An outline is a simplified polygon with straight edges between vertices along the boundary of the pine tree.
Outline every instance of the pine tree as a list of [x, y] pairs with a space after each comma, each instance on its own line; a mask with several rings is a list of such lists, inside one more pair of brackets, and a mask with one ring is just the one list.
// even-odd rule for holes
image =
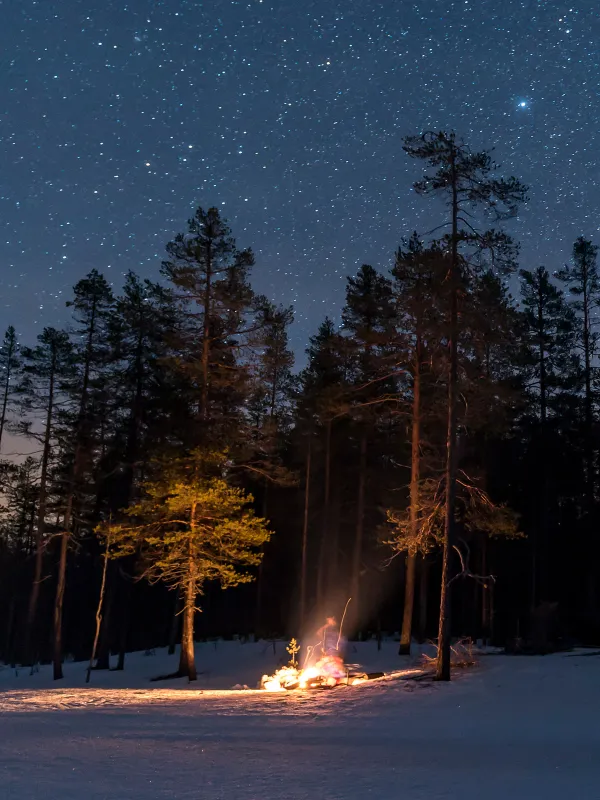
[[257, 342], [259, 351], [256, 357], [256, 366], [254, 372], [254, 386], [250, 413], [256, 428], [263, 428], [267, 420], [271, 421], [274, 427], [280, 430], [289, 430], [292, 398], [295, 386], [292, 370], [294, 363], [294, 354], [289, 348], [288, 330], [294, 319], [293, 307], [277, 307], [270, 305], [265, 309], [264, 320]]
[[315, 473], [315, 455], [322, 454], [322, 484], [323, 488], [321, 524], [317, 544], [316, 572], [317, 606], [321, 606], [324, 599], [326, 584], [337, 585], [339, 566], [339, 527], [337, 523], [331, 524], [332, 467], [336, 442], [336, 425], [348, 412], [348, 350], [346, 341], [329, 317], [320, 325], [316, 334], [310, 338], [306, 351], [307, 365], [300, 375], [300, 388], [296, 413], [295, 431], [304, 473], [303, 526], [300, 578], [300, 610], [301, 628], [306, 620], [310, 593], [308, 583], [310, 542], [309, 537], [309, 521], [311, 509], [315, 502], [311, 495], [311, 483]]
[[572, 299], [571, 306], [576, 313], [576, 345], [583, 359], [584, 402], [585, 422], [583, 434], [586, 466], [586, 515], [591, 516], [594, 502], [596, 480], [594, 456], [594, 409], [597, 401], [594, 388], [597, 369], [594, 365], [598, 352], [600, 337], [597, 327], [596, 315], [600, 302], [600, 277], [598, 273], [597, 260], [598, 247], [579, 236], [573, 247], [572, 264], [559, 271], [556, 277], [566, 285]]
[[575, 388], [578, 378], [578, 360], [574, 352], [576, 329], [576, 319], [572, 309], [567, 304], [563, 293], [551, 280], [548, 271], [542, 266], [532, 271], [520, 270], [521, 300], [528, 335], [530, 376], [529, 385], [536, 402], [537, 414], [542, 431], [546, 428], [550, 415], [560, 413], [562, 402], [561, 394]]
[[49, 485], [52, 467], [60, 441], [60, 433], [58, 428], [60, 407], [65, 401], [65, 391], [74, 370], [74, 352], [67, 333], [53, 328], [46, 328], [38, 337], [38, 345], [33, 348], [24, 348], [22, 352], [23, 366], [23, 376], [19, 388], [22, 412], [33, 418], [21, 426], [21, 432], [36, 440], [42, 448], [35, 529], [35, 563], [23, 640], [23, 653], [24, 663], [33, 662], [34, 656], [31, 646], [36, 621], [45, 552]]
[[[185, 407], [180, 400], [174, 374], [166, 368], [171, 355], [176, 321], [175, 307], [170, 291], [129, 271], [121, 293], [117, 298], [108, 318], [110, 352], [107, 360], [106, 381], [110, 389], [109, 441], [103, 458], [99, 460], [96, 517], [106, 518], [131, 504], [150, 458], [157, 458], [167, 445], [171, 431], [171, 418], [186, 417]], [[105, 599], [96, 669], [108, 669], [111, 634], [114, 624], [113, 606], [118, 602], [119, 652], [117, 669], [124, 669], [130, 614], [131, 581], [126, 576], [128, 565], [122, 563], [117, 571], [111, 562], [107, 570]]]
[[9, 326], [5, 333], [4, 338], [0, 346], [0, 451], [1, 453], [2, 440], [6, 422], [7, 422], [7, 413], [14, 398], [16, 381], [20, 364], [19, 355], [19, 346], [15, 330], [13, 326]]
[[531, 591], [532, 607], [536, 606], [541, 595], [547, 591], [546, 580], [545, 555], [548, 549], [550, 517], [550, 461], [551, 457], [550, 422], [564, 414], [572, 404], [574, 393], [579, 389], [581, 376], [580, 363], [575, 349], [576, 319], [573, 311], [566, 302], [563, 293], [551, 280], [548, 271], [542, 266], [532, 271], [521, 270], [521, 299], [526, 326], [527, 344], [526, 362], [524, 366], [528, 371], [528, 390], [537, 419], [539, 450], [538, 456], [539, 462], [540, 489], [537, 506], [537, 519], [532, 545], [533, 549]]
[[110, 488], [113, 504], [110, 510], [114, 512], [130, 504], [151, 448], [153, 458], [158, 456], [162, 441], [168, 438], [168, 414], [183, 413], [177, 406], [176, 386], [170, 384], [166, 363], [171, 354], [173, 331], [176, 324], [176, 311], [171, 293], [163, 287], [148, 280], [142, 280], [134, 272], [128, 272], [122, 291], [116, 300], [108, 321], [111, 349], [108, 361], [108, 379], [112, 388], [113, 428], [114, 434], [108, 456], [107, 472], [118, 474], [118, 485], [111, 481]]
[[289, 349], [288, 330], [293, 321], [293, 308], [276, 307], [265, 303], [261, 323], [253, 338], [254, 352], [246, 406], [249, 428], [246, 440], [246, 454], [240, 453], [241, 459], [248, 469], [258, 476], [262, 476], [265, 489], [264, 505], [269, 484], [276, 483], [284, 484], [289, 482], [290, 474], [283, 466], [281, 459], [282, 446], [291, 429], [297, 381], [292, 372], [295, 354]]
[[411, 383], [410, 391], [411, 463], [409, 512], [410, 534], [408, 538], [404, 605], [401, 638], [399, 649], [399, 655], [410, 655], [417, 560], [418, 554], [426, 551], [421, 535], [421, 484], [425, 477], [424, 453], [426, 448], [425, 431], [427, 394], [431, 394], [432, 369], [428, 365], [434, 361], [434, 355], [439, 351], [441, 338], [438, 290], [442, 283], [445, 266], [443, 254], [435, 245], [426, 249], [415, 233], [407, 243], [406, 248], [397, 250], [392, 276], [397, 318], [397, 333], [407, 374]]
[[181, 309], [181, 322], [177, 347], [181, 354], [174, 360], [174, 367], [186, 377], [192, 417], [187, 427], [188, 442], [192, 446], [211, 443], [222, 449], [225, 441], [231, 442], [239, 437], [243, 404], [248, 392], [249, 364], [252, 339], [260, 325], [253, 318], [256, 299], [248, 280], [254, 258], [251, 251], [237, 249], [228, 226], [215, 207], [205, 211], [200, 207], [188, 222], [188, 233], [179, 235], [167, 245], [168, 260], [163, 263], [162, 272], [170, 280]]
[[260, 551], [270, 536], [265, 520], [254, 515], [250, 507], [254, 499], [241, 489], [230, 486], [218, 473], [224, 460], [224, 455], [215, 453], [210, 456], [211, 464], [198, 454], [198, 461], [192, 466], [187, 458], [184, 465], [169, 463], [158, 480], [145, 484], [142, 499], [127, 512], [132, 521], [131, 525], [111, 526], [111, 540], [115, 545], [115, 556], [123, 556], [140, 548], [145, 565], [143, 575], [151, 580], [158, 580], [179, 591], [184, 599], [182, 645], [178, 675], [187, 677], [191, 681], [196, 680], [193, 633], [197, 599], [208, 582], [217, 582], [225, 588], [252, 580], [252, 573], [246, 570], [260, 562]]
[[[288, 330], [294, 319], [292, 307], [279, 307], [265, 303], [261, 328], [256, 332], [255, 341], [257, 351], [252, 371], [251, 390], [247, 407], [250, 425], [247, 439], [248, 451], [243, 460], [247, 469], [253, 476], [258, 478], [262, 495], [262, 517], [268, 518], [269, 493], [274, 487], [293, 484], [296, 478], [284, 463], [284, 451], [292, 426], [297, 379], [292, 373], [294, 355], [289, 347]], [[255, 635], [260, 636], [262, 628], [262, 616], [265, 558], [260, 563], [256, 587], [256, 598]]]
[[518, 204], [525, 199], [526, 190], [515, 178], [499, 179], [494, 176], [496, 167], [487, 151], [474, 152], [453, 133], [440, 132], [408, 137], [404, 141], [404, 150], [411, 157], [424, 162], [435, 171], [414, 184], [414, 189], [421, 194], [441, 195], [446, 201], [449, 211], [448, 225], [450, 230], [442, 242], [449, 252], [448, 287], [448, 425], [447, 429], [445, 499], [446, 505], [445, 518], [446, 531], [444, 540], [438, 645], [437, 679], [450, 680], [450, 559], [454, 545], [455, 507], [456, 501], [458, 371], [459, 338], [461, 330], [459, 312], [460, 300], [484, 250], [492, 254], [497, 268], [509, 269], [514, 267], [514, 250], [508, 237], [501, 232], [493, 230], [478, 232], [470, 218], [466, 220], [467, 208], [485, 210], [500, 219], [512, 216], [516, 213]]
[[78, 373], [71, 387], [71, 400], [73, 407], [73, 420], [71, 437], [64, 454], [67, 459], [66, 479], [63, 488], [64, 495], [57, 582], [54, 611], [53, 672], [55, 680], [62, 678], [62, 623], [69, 543], [77, 525], [82, 521], [86, 478], [93, 468], [96, 456], [97, 432], [98, 419], [105, 413], [105, 408], [97, 408], [96, 402], [100, 395], [109, 354], [108, 320], [114, 300], [111, 289], [103, 276], [96, 270], [92, 271], [74, 286], [74, 299], [66, 304], [74, 310], [75, 325], [72, 335], [75, 340]]
[[[388, 390], [395, 394], [395, 382], [389, 377], [393, 368], [393, 359], [389, 351], [389, 344], [394, 338], [395, 311], [392, 295], [391, 282], [369, 265], [363, 265], [355, 278], [348, 278], [345, 304], [342, 317], [344, 330], [349, 334], [348, 344], [353, 366], [353, 376], [352, 413], [357, 425], [359, 457], [355, 533], [352, 551], [351, 581], [352, 617], [355, 625], [360, 623], [361, 613], [360, 580], [364, 546], [365, 507], [368, 478], [368, 446], [374, 430], [375, 419], [374, 410]], [[382, 413], [379, 407], [378, 416]]]

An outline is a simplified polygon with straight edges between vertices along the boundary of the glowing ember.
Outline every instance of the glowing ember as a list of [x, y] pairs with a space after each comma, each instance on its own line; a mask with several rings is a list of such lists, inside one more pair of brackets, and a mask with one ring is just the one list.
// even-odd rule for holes
[[332, 688], [340, 683], [344, 683], [353, 685], [362, 682], [362, 677], [349, 677], [341, 659], [333, 656], [325, 656], [313, 665], [302, 669], [288, 666], [281, 669], [271, 676], [263, 676], [261, 685], [264, 690], [271, 692], [278, 692], [295, 689], [305, 689], [321, 687], [326, 688]]

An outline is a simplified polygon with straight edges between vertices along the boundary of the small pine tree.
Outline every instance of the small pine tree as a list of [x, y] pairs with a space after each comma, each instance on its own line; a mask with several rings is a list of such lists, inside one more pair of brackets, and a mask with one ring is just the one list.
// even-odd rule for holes
[[292, 668], [296, 668], [298, 664], [297, 656], [301, 648], [296, 639], [292, 638], [288, 645], [287, 644], [286, 650], [290, 656], [290, 660], [289, 664]]
[[196, 679], [193, 632], [197, 598], [207, 582], [216, 581], [224, 588], [251, 581], [254, 575], [246, 568], [258, 565], [261, 558], [261, 549], [270, 537], [266, 521], [256, 516], [250, 507], [254, 499], [241, 489], [228, 485], [224, 479], [214, 475], [214, 466], [226, 461], [224, 454], [214, 454], [207, 469], [206, 458], [187, 463], [187, 471], [168, 466], [159, 479], [146, 483], [143, 487], [144, 494], [140, 502], [126, 510], [132, 524], [111, 525], [111, 541], [113, 545], [113, 556], [124, 556], [140, 550], [143, 566], [143, 576], [152, 581], [160, 581], [179, 591], [183, 600], [183, 629], [179, 674], [192, 681]]

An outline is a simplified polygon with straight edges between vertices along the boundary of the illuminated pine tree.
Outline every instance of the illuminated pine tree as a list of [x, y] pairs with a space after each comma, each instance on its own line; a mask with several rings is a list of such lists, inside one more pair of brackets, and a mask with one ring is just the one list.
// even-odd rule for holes
[[191, 681], [196, 679], [193, 632], [197, 600], [208, 583], [215, 582], [226, 588], [253, 580], [252, 568], [260, 563], [262, 548], [270, 536], [265, 520], [255, 515], [251, 508], [253, 497], [240, 488], [230, 486], [218, 473], [218, 466], [226, 460], [223, 454], [214, 454], [208, 459], [199, 456], [194, 463], [187, 458], [183, 464], [166, 466], [158, 479], [143, 485], [143, 498], [126, 511], [131, 522], [111, 526], [110, 533], [114, 556], [118, 557], [139, 551], [142, 567], [142, 575], [151, 581], [160, 581], [179, 592], [183, 600], [183, 631], [178, 675], [187, 677]]

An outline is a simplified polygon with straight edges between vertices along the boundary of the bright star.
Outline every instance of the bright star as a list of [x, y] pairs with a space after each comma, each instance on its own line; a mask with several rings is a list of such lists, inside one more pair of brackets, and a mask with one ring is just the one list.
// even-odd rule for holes
[[527, 107], [527, 103], [526, 101], [522, 101], [518, 104], [520, 108], [525, 108]]

